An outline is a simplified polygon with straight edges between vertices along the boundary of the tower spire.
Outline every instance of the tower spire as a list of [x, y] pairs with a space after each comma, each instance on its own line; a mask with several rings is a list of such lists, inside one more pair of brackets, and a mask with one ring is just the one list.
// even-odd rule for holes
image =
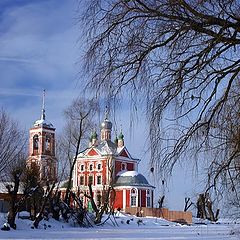
[[109, 118], [109, 110], [108, 106], [105, 106], [105, 111], [104, 118], [105, 120]]
[[110, 120], [109, 122], [109, 109], [106, 105], [105, 112], [104, 120], [101, 124], [101, 140], [111, 140], [111, 134], [112, 124]]
[[42, 103], [42, 107], [41, 120], [45, 120], [45, 89], [43, 90]]

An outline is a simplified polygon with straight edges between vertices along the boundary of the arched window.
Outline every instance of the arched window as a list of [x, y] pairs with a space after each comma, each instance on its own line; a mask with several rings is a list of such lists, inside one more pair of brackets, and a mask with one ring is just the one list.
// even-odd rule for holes
[[101, 163], [97, 164], [97, 170], [101, 170], [101, 164], [99, 164]]
[[46, 151], [50, 151], [50, 137], [48, 136], [46, 136], [45, 145], [45, 149]]
[[132, 190], [131, 188], [131, 207], [136, 207], [137, 205], [137, 190], [133, 188]]
[[147, 207], [151, 207], [151, 192], [148, 188], [148, 190], [146, 190], [146, 202], [147, 204], [146, 203]]
[[96, 177], [96, 181], [98, 185], [102, 184], [102, 179], [101, 175], [99, 175]]
[[121, 166], [121, 170], [127, 170], [127, 164], [126, 163], [122, 163]]
[[93, 164], [90, 164], [89, 166], [89, 170], [92, 171], [93, 171]]
[[80, 166], [80, 170], [83, 171], [84, 171], [84, 164], [83, 164]]
[[39, 140], [38, 135], [34, 135], [33, 140], [33, 148], [34, 150], [38, 150], [39, 148]]

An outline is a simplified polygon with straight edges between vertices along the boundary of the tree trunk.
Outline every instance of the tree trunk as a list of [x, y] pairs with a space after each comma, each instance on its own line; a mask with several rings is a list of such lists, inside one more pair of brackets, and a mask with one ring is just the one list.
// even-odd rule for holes
[[11, 228], [16, 229], [16, 227], [15, 220], [18, 208], [17, 203], [17, 195], [19, 187], [20, 179], [20, 171], [16, 170], [17, 171], [13, 171], [14, 185], [13, 190], [11, 185], [7, 185], [6, 187], [8, 190], [8, 191], [10, 198], [10, 206], [8, 214], [7, 221]]
[[208, 198], [207, 197], [206, 204], [208, 211], [209, 215], [208, 219], [211, 221], [215, 221], [215, 218], [214, 213], [212, 209], [212, 201]]
[[50, 195], [51, 195], [55, 185], [55, 184], [54, 182], [50, 190], [49, 186], [47, 187], [46, 192], [44, 195], [44, 199], [40, 210], [35, 219], [33, 224], [35, 228], [38, 228], [38, 226], [41, 220], [43, 219], [44, 215], [43, 215], [47, 202], [49, 199]]
[[158, 202], [159, 208], [162, 208], [163, 206], [163, 204], [165, 196], [164, 194], [163, 196], [159, 198]]
[[[76, 149], [74, 159], [71, 166], [68, 182], [66, 191], [65, 196], [64, 202], [69, 206], [70, 206], [70, 194], [72, 179], [74, 169], [77, 159], [78, 154], [79, 152], [80, 144], [82, 136], [82, 129], [83, 119], [81, 119], [79, 123], [80, 131], [80, 135], [79, 133]], [[68, 212], [66, 211], [62, 213], [63, 218], [66, 219], [67, 219], [67, 216]]]
[[61, 191], [58, 191], [55, 195], [51, 202], [51, 205], [53, 217], [55, 220], [59, 221], [60, 215], [60, 203]]
[[16, 229], [15, 219], [16, 217], [16, 212], [13, 207], [10, 207], [7, 218], [7, 221], [11, 228]]
[[190, 202], [190, 198], [185, 198], [185, 202], [184, 211], [185, 213], [193, 204], [193, 202]]
[[95, 224], [97, 224], [101, 223], [102, 217], [104, 213], [107, 209], [109, 202], [109, 198], [111, 190], [111, 188], [109, 185], [108, 190], [106, 194], [104, 199], [104, 203], [102, 207], [96, 212], [96, 217], [94, 221]]
[[215, 216], [215, 221], [218, 221], [219, 213], [220, 213], [220, 209], [217, 209]]
[[207, 216], [205, 206], [205, 198], [204, 194], [199, 194], [199, 197], [197, 203], [197, 217], [199, 218], [206, 219]]

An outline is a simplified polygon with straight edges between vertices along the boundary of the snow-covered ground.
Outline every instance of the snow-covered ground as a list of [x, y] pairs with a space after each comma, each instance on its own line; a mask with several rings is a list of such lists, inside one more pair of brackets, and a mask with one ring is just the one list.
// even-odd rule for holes
[[[190, 240], [197, 239], [210, 240], [229, 239], [240, 239], [240, 222], [236, 222], [229, 220], [220, 221], [217, 225], [206, 221], [204, 222], [194, 219], [195, 224], [188, 226], [174, 223], [158, 218], [141, 218], [143, 223], [137, 224], [139, 218], [126, 215], [122, 215], [116, 218], [118, 225], [114, 227], [111, 221], [109, 221], [103, 226], [86, 228], [74, 227], [69, 224], [62, 222], [58, 222], [52, 219], [48, 221], [43, 220], [40, 224], [39, 229], [31, 229], [32, 222], [29, 220], [16, 219], [17, 230], [5, 231], [0, 231], [0, 239], [105, 239], [103, 240], [112, 239], [160, 239], [164, 240], [169, 239], [179, 240], [186, 239]], [[0, 214], [0, 224], [3, 225], [6, 215]]]

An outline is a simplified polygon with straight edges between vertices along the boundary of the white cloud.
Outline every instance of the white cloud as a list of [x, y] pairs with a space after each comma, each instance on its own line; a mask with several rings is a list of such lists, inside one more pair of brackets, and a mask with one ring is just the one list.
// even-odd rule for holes
[[[49, 85], [54, 84], [59, 88], [64, 88], [67, 82], [74, 82], [75, 74], [76, 70], [75, 65], [78, 55], [76, 44], [78, 34], [73, 20], [74, 16], [75, 1], [63, 1], [60, 5], [58, 1], [43, 1], [39, 2], [34, 2], [23, 7], [19, 7], [11, 8], [4, 13], [4, 24], [10, 23], [8, 29], [0, 36], [0, 67], [7, 69], [8, 71], [1, 70], [1, 75], [4, 80], [3, 84], [8, 87], [12, 87], [25, 77], [29, 82], [29, 76], [34, 81], [38, 81], [38, 85], [50, 83]], [[20, 70], [14, 75], [9, 73], [9, 68], [16, 68]]]

